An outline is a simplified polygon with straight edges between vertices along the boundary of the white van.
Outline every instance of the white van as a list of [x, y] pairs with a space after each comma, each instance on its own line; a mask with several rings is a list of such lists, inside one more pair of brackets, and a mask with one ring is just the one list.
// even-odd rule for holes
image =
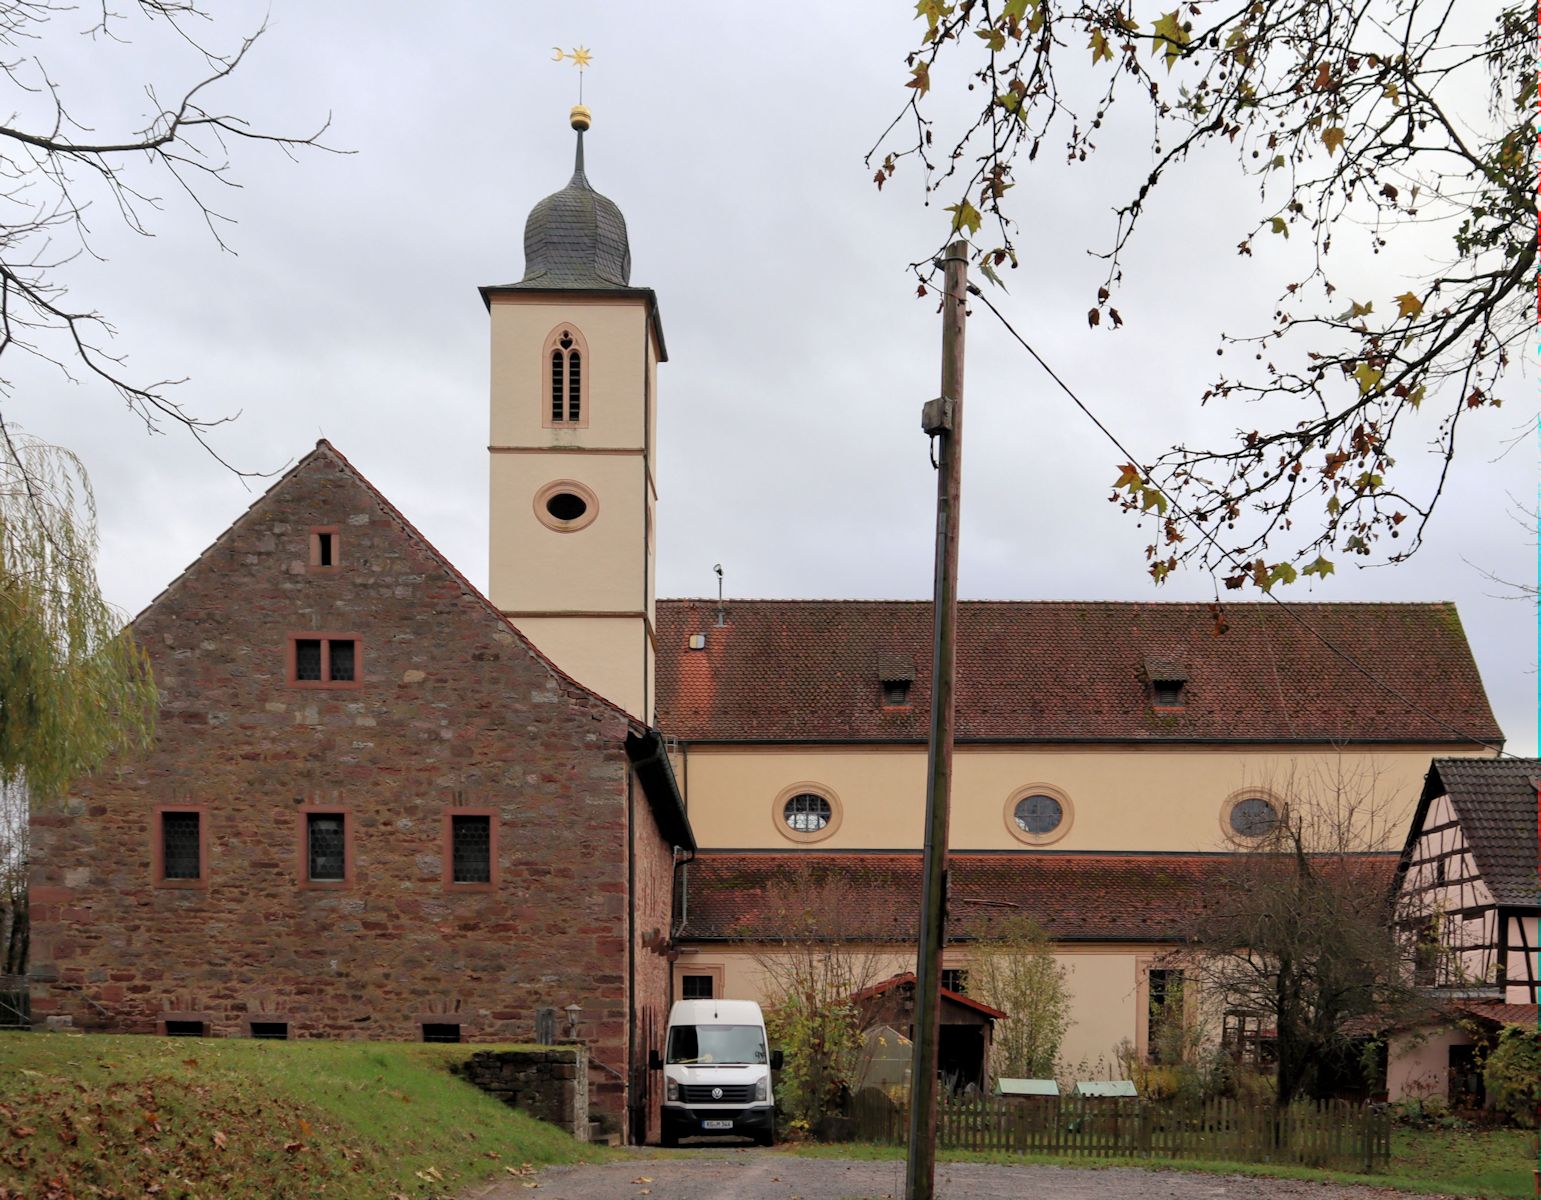
[[675, 1146], [684, 1137], [737, 1135], [748, 1137], [765, 1146], [775, 1144], [775, 1122], [771, 1072], [781, 1068], [781, 1051], [770, 1053], [762, 1013], [757, 1002], [738, 1000], [681, 1000], [671, 1008], [663, 1055], [651, 1052], [650, 1068], [663, 1071], [664, 1085], [661, 1113], [661, 1139], [663, 1146]]

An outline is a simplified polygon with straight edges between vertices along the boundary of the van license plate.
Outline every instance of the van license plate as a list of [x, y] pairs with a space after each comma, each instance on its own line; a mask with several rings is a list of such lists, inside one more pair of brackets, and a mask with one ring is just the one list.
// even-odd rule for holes
[[734, 1123], [730, 1120], [702, 1120], [702, 1126], [704, 1130], [715, 1131], [731, 1130]]

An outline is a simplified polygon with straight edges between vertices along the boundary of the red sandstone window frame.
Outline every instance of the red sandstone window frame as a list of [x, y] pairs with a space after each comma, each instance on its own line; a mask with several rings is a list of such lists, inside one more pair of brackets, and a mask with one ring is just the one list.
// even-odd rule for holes
[[[500, 882], [498, 809], [489, 807], [450, 807], [443, 814], [441, 838], [442, 881], [447, 891], [462, 892], [490, 892], [496, 890]], [[453, 875], [453, 818], [457, 816], [479, 816], [488, 818], [489, 834], [490, 880], [486, 882], [455, 882]]]
[[[158, 888], [177, 889], [207, 889], [209, 881], [209, 818], [207, 805], [170, 804], [154, 806], [151, 828], [151, 868], [153, 885]], [[166, 813], [196, 813], [199, 817], [199, 876], [191, 879], [167, 879], [164, 875], [164, 841], [163, 818]]]
[[[317, 690], [347, 690], [360, 688], [364, 675], [364, 645], [362, 637], [357, 632], [335, 631], [301, 631], [288, 634], [286, 654], [286, 681], [289, 687]], [[300, 640], [320, 641], [323, 674], [330, 672], [330, 642], [335, 641], [352, 641], [354, 646], [354, 678], [350, 680], [301, 680], [297, 678], [297, 645]]]
[[[336, 574], [340, 564], [340, 526], [334, 525], [312, 526], [309, 531], [309, 551], [307, 569], [309, 574]], [[322, 536], [331, 536], [331, 564], [321, 564], [321, 540]]]
[[[297, 881], [302, 890], [345, 890], [353, 886], [355, 878], [354, 822], [350, 808], [333, 805], [304, 805], [297, 811]], [[339, 815], [343, 817], [344, 876], [341, 880], [314, 880], [309, 877], [309, 817], [313, 815]]]
[[[592, 370], [592, 364], [586, 339], [579, 328], [569, 321], [554, 327], [545, 340], [540, 360], [541, 389], [538, 393], [542, 398], [542, 428], [567, 429], [584, 429], [588, 427], [591, 408], [589, 381]], [[563, 358], [561, 376], [563, 418], [557, 419], [552, 412], [552, 354], [560, 351]], [[577, 420], [569, 419], [571, 393], [570, 380], [570, 351], [576, 351], [579, 356], [579, 415]], [[560, 345], [563, 334], [571, 334], [572, 347], [564, 348]]]

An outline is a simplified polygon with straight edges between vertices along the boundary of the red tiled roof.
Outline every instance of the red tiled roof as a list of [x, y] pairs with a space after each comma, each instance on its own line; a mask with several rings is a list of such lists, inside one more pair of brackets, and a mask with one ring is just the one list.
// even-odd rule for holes
[[[853, 993], [851, 1000], [859, 1004], [864, 1000], [875, 998], [897, 987], [913, 987], [917, 978], [913, 971], [906, 971]], [[939, 991], [942, 998], [976, 1011], [992, 1019], [1006, 1019], [1008, 1015], [1004, 1011], [994, 1008], [966, 995], [942, 986]]]
[[[956, 941], [1002, 918], [1029, 916], [1055, 941], [1173, 942], [1181, 939], [1195, 916], [1234, 870], [1235, 854], [1120, 854], [1015, 852], [1002, 854], [954, 854], [950, 856], [949, 931]], [[782, 853], [701, 853], [682, 868], [678, 939], [687, 940], [781, 941], [788, 933], [783, 893], [788, 887], [809, 889], [828, 903], [838, 898], [840, 911], [820, 918], [827, 936], [858, 941], [913, 941], [919, 929], [921, 853], [799, 852]], [[1391, 882], [1396, 855], [1366, 855], [1361, 861]]]
[[[1287, 614], [1270, 604], [1226, 604], [1227, 633], [1217, 636], [1210, 605], [1096, 602], [966, 602], [959, 605], [957, 731], [960, 740], [1269, 741], [1381, 741], [1459, 744], [1502, 740], [1453, 604], [1293, 604], [1301, 618], [1397, 694], [1354, 670]], [[687, 741], [925, 740], [929, 723], [932, 605], [916, 601], [733, 601], [724, 626], [716, 626], [716, 604], [708, 600], [666, 600], [658, 603], [659, 727]], [[1145, 676], [1147, 660], [1179, 665], [1187, 675], [1183, 708], [1153, 712]], [[915, 675], [908, 708], [883, 708], [878, 662], [912, 662]], [[693, 634], [705, 634], [705, 650], [688, 649]]]
[[1512, 1024], [1536, 1028], [1538, 1021], [1538, 1004], [1513, 1004], [1497, 1002], [1466, 1002], [1454, 1006], [1462, 1011], [1472, 1015], [1501, 1025]]

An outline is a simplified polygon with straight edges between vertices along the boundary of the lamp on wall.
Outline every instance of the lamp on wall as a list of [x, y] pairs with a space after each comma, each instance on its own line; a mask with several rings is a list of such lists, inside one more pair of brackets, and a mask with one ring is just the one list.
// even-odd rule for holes
[[577, 1040], [578, 1034], [579, 1022], [582, 1006], [576, 1003], [572, 1003], [564, 1007], [568, 1020], [568, 1035], [570, 1039]]

